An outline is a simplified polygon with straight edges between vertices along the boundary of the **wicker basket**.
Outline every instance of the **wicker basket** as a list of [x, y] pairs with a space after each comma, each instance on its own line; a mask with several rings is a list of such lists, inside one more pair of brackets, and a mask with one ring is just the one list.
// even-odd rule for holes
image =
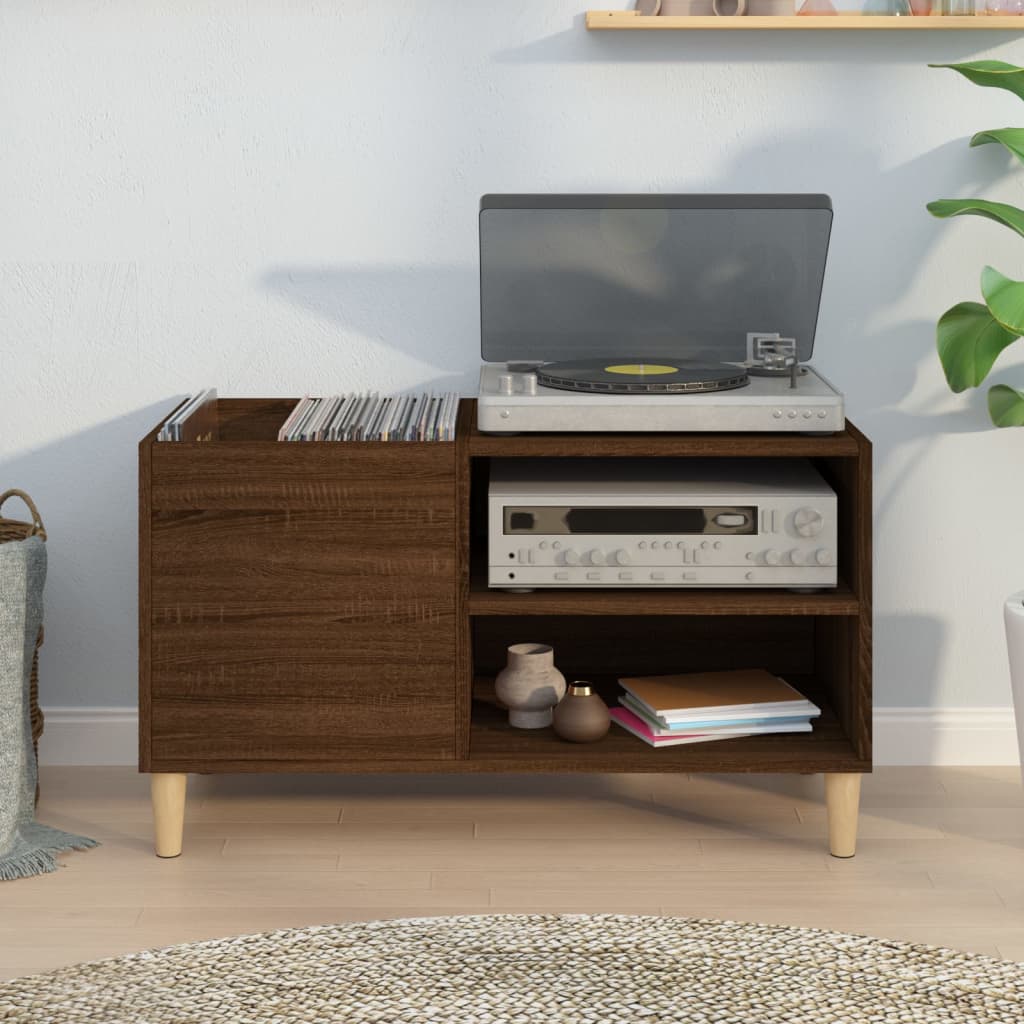
[[[33, 536], [39, 536], [45, 541], [46, 533], [37, 508], [31, 498], [23, 491], [12, 489], [0, 494], [0, 543], [23, 540]], [[30, 688], [30, 706], [33, 746], [38, 756], [38, 741], [43, 732], [44, 718], [38, 703], [38, 670], [39, 650], [44, 640], [44, 631], [42, 625], [37, 636], [31, 671]], [[30, 522], [4, 518], [2, 512], [3, 505], [10, 497], [18, 497], [23, 501], [30, 511], [32, 518]]]

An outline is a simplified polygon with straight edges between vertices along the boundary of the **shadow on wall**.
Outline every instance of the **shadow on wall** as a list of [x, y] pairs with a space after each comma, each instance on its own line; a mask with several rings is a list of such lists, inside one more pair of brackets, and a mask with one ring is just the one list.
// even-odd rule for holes
[[[874, 660], [883, 662], [896, 694], [874, 695], [874, 707], [898, 706], [923, 707], [935, 706], [939, 679], [947, 644], [947, 626], [933, 616], [897, 613], [881, 613], [874, 618]], [[933, 763], [929, 756], [920, 763]], [[929, 750], [928, 755], [935, 754], [936, 750]]]
[[[138, 535], [137, 442], [182, 399], [178, 398], [148, 406], [82, 432], [62, 437], [57, 443], [7, 458], [0, 456], [0, 491], [14, 486], [29, 492], [38, 506], [48, 534], [48, 574], [45, 593], [46, 643], [41, 653], [40, 702], [44, 705], [135, 705], [137, 697], [137, 641], [132, 625], [137, 619], [137, 541]], [[23, 507], [14, 499], [4, 506], [4, 515], [22, 519]], [[84, 677], [79, 666], [89, 666]]]

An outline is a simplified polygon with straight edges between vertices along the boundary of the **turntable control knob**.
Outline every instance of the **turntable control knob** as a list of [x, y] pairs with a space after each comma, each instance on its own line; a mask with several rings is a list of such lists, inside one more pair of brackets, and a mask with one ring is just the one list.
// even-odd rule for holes
[[575, 565], [579, 563], [580, 559], [578, 552], [570, 548], [563, 553], [563, 560], [566, 565]]
[[605, 564], [605, 555], [600, 549], [592, 549], [588, 554], [588, 558], [591, 565], [601, 565]]
[[800, 549], [794, 549], [789, 552], [791, 564], [796, 565], [804, 565], [807, 559], [806, 553]]
[[794, 514], [793, 521], [794, 529], [799, 536], [806, 537], [816, 536], [823, 529], [823, 516], [817, 509], [810, 507], [801, 507]]
[[827, 566], [833, 564], [833, 554], [831, 550], [826, 548], [820, 548], [815, 554], [815, 559], [818, 565]]
[[502, 395], [512, 395], [514, 392], [514, 377], [510, 374], [499, 375], [498, 386], [498, 393]]
[[764, 557], [765, 563], [769, 565], [777, 565], [780, 561], [780, 553], [776, 550], [770, 549], [764, 552]]
[[629, 565], [631, 562], [631, 558], [628, 551], [620, 549], [613, 553], [612, 559], [616, 565]]

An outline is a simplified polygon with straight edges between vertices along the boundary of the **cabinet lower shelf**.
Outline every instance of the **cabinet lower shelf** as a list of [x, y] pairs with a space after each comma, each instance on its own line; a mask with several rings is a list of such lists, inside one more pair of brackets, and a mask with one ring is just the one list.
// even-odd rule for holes
[[[474, 683], [469, 759], [475, 771], [616, 772], [742, 772], [870, 772], [871, 761], [858, 758], [852, 742], [846, 736], [831, 705], [815, 691], [813, 680], [792, 680], [800, 691], [809, 693], [823, 711], [810, 734], [778, 734], [655, 749], [613, 724], [606, 738], [592, 744], [574, 744], [559, 739], [550, 728], [535, 730], [512, 729], [507, 722], [507, 712], [497, 702], [491, 677], [478, 677]], [[619, 687], [613, 678], [590, 678], [591, 682], [611, 706], [615, 706]]]

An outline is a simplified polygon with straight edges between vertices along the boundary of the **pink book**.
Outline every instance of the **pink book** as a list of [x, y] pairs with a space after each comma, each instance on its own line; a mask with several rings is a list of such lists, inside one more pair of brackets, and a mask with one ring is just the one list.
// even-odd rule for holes
[[654, 735], [644, 721], [624, 707], [610, 708], [611, 719], [617, 724], [650, 745], [656, 747], [663, 747], [737, 738], [736, 734], [706, 733], [675, 734], [670, 736], [661, 737]]

